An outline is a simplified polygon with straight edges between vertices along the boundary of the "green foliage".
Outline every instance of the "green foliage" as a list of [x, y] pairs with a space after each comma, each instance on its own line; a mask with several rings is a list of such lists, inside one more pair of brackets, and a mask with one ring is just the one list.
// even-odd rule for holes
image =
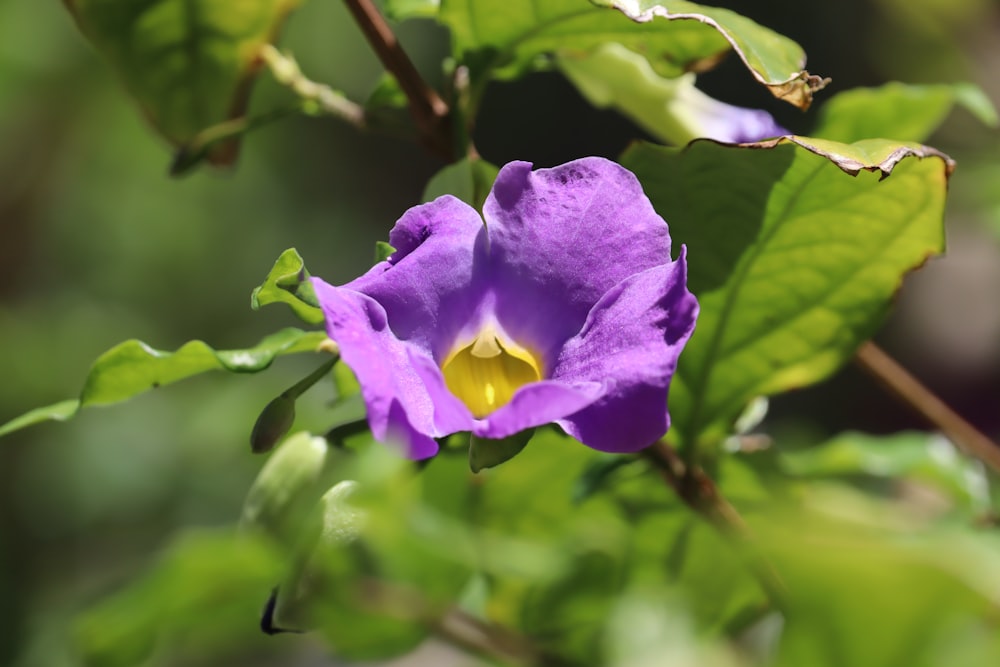
[[449, 194], [455, 196], [480, 211], [487, 196], [499, 171], [497, 167], [482, 159], [469, 159], [465, 158], [443, 168], [427, 183], [421, 201], [428, 202], [442, 195]]
[[[285, 439], [265, 461], [243, 504], [241, 533], [188, 531], [149, 570], [81, 614], [73, 632], [80, 659], [93, 667], [227, 664], [289, 648], [254, 628], [262, 603], [273, 590], [272, 627], [311, 633], [346, 660], [377, 660], [404, 654], [435, 633], [449, 639], [457, 609], [482, 639], [498, 626], [529, 664], [587, 665], [694, 664], [717, 667], [986, 665], [998, 662], [996, 534], [990, 530], [992, 477], [940, 437], [907, 432], [884, 438], [849, 432], [811, 446], [745, 432], [770, 424], [736, 425], [737, 416], [756, 397], [804, 387], [827, 377], [875, 332], [906, 273], [943, 250], [942, 215], [952, 160], [922, 143], [955, 105], [994, 125], [998, 115], [980, 89], [967, 85], [887, 86], [841, 93], [823, 105], [814, 137], [789, 136], [744, 148], [697, 140], [680, 149], [637, 144], [622, 156], [687, 254], [690, 286], [701, 302], [701, 317], [671, 386], [672, 441], [712, 479], [683, 475], [683, 463], [595, 453], [549, 426], [496, 442], [454, 434], [431, 462], [408, 462], [368, 433], [360, 387], [349, 368], [329, 362], [266, 405], [252, 437], [254, 451], [267, 452], [293, 426], [298, 396], [320, 379], [332, 379], [337, 397], [318, 400], [326, 435], [301, 432]], [[442, 96], [450, 107], [450, 137], [464, 157], [442, 168], [424, 188], [423, 201], [450, 193], [480, 210], [498, 171], [465, 142], [489, 82], [552, 67], [561, 70], [593, 105], [615, 107], [657, 138], [683, 146], [699, 134], [686, 121], [703, 113], [692, 80], [731, 49], [758, 83], [802, 109], [825, 82], [807, 73], [799, 45], [734, 12], [678, 0], [386, 0], [385, 11], [393, 19], [434, 18], [452, 31]], [[296, 0], [183, 1], [66, 0], [79, 26], [116, 70], [158, 131], [180, 149], [175, 168], [188, 168], [204, 156], [221, 165], [235, 158], [235, 136], [273, 116], [243, 116], [262, 47], [272, 41]], [[286, 329], [245, 350], [216, 351], [197, 340], [169, 353], [129, 340], [96, 360], [79, 398], [35, 410], [0, 427], [0, 436], [45, 419], [67, 420], [83, 406], [113, 403], [212, 369], [255, 374], [281, 355], [330, 349], [325, 333]], [[284, 302], [309, 326], [323, 322], [301, 255], [289, 248], [251, 295], [251, 307]], [[377, 83], [355, 125], [414, 134], [412, 91], [394, 70]], [[379, 242], [374, 259], [385, 260], [394, 249]], [[381, 174], [372, 193], [395, 185]]]
[[318, 324], [324, 320], [316, 300], [311, 285], [308, 281], [309, 275], [299, 254], [296, 249], [291, 248], [284, 251], [278, 258], [262, 284], [253, 290], [251, 297], [251, 307], [255, 310], [272, 303], [286, 303], [291, 307], [297, 317], [308, 324]]
[[201, 341], [190, 341], [173, 353], [156, 350], [137, 340], [126, 341], [106, 352], [95, 361], [88, 375], [79, 399], [61, 402], [45, 408], [39, 408], [0, 426], [0, 436], [49, 419], [63, 421], [73, 416], [81, 407], [114, 403], [134, 396], [208, 371], [223, 370], [235, 373], [254, 373], [266, 370], [277, 356], [306, 352], [315, 352], [326, 337], [324, 333], [288, 328], [263, 338], [256, 346], [247, 349], [216, 351]]
[[984, 124], [995, 127], [998, 122], [996, 109], [980, 89], [970, 84], [938, 85], [908, 85], [896, 82], [876, 88], [861, 88], [845, 91], [832, 98], [823, 105], [815, 135], [822, 138], [846, 143], [881, 137], [890, 137], [899, 141], [924, 141], [939, 127], [950, 110], [957, 105], [965, 108]]
[[815, 479], [879, 479], [916, 482], [943, 494], [947, 501], [970, 513], [988, 511], [988, 481], [981, 465], [958, 454], [952, 445], [943, 437], [911, 432], [879, 437], [858, 433], [846, 433], [818, 446], [783, 453], [781, 457], [782, 466], [795, 477]]
[[805, 53], [794, 41], [761, 26], [744, 16], [730, 10], [703, 6], [684, 0], [675, 0], [626, 2], [622, 0], [600, 0], [602, 4], [614, 7], [637, 21], [657, 21], [660, 17], [670, 20], [697, 21], [713, 27], [731, 46], [756, 79], [767, 86], [775, 96], [804, 109], [809, 108], [813, 92], [826, 84], [804, 71]]
[[[688, 450], [702, 442], [717, 442], [751, 397], [805, 386], [829, 375], [876, 329], [904, 274], [943, 249], [942, 215], [948, 165], [940, 158], [900, 157], [921, 147], [881, 142], [846, 145], [807, 139], [802, 142], [834, 156], [838, 165], [797, 145], [776, 145], [769, 150], [747, 150], [699, 140], [683, 150], [640, 145], [624, 154], [622, 162], [638, 176], [656, 209], [668, 220], [675, 243], [688, 245], [690, 287], [699, 299], [701, 310], [696, 330], [679, 363], [670, 396], [674, 438]], [[836, 168], [847, 166], [892, 171], [892, 176], [883, 180], [864, 173], [850, 179]]]
[[[123, 0], [65, 0], [82, 31], [111, 64], [158, 131], [177, 147], [182, 147], [208, 127], [242, 116], [246, 108], [253, 76], [258, 66], [256, 50], [274, 39], [287, 14], [298, 4], [298, 0], [249, 0], [235, 5], [225, 0], [200, 0], [194, 3], [184, 0]], [[218, 164], [228, 164], [236, 158], [237, 143], [230, 141], [213, 146], [209, 159]]]
[[206, 665], [213, 663], [204, 656], [215, 656], [217, 660], [227, 655], [243, 655], [249, 641], [264, 653], [268, 651], [264, 635], [249, 636], [242, 630], [257, 617], [263, 600], [280, 573], [278, 552], [264, 541], [246, 535], [238, 536], [226, 531], [193, 531], [179, 536], [152, 567], [124, 590], [104, 600], [86, 612], [75, 624], [75, 638], [83, 663], [89, 667], [127, 667], [146, 663], [153, 656], [153, 664], [177, 664]]

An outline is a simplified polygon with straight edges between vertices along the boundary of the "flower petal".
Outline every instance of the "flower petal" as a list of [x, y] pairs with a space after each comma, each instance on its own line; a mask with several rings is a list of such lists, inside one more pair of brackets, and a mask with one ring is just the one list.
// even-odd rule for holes
[[493, 439], [500, 439], [527, 429], [554, 422], [566, 416], [577, 412], [600, 398], [604, 392], [600, 382], [582, 381], [571, 383], [546, 380], [525, 385], [514, 394], [510, 402], [484, 418], [475, 421], [472, 431], [477, 436]]
[[398, 221], [390, 234], [390, 243], [396, 250], [387, 260], [376, 265], [364, 275], [342, 287], [366, 294], [382, 305], [388, 317], [389, 326], [400, 340], [408, 340], [428, 351], [437, 359], [446, 353], [458, 330], [465, 326], [482, 300], [483, 273], [485, 269], [486, 235], [482, 220], [474, 209], [454, 197], [444, 196], [426, 204], [409, 209]]
[[648, 269], [623, 281], [602, 297], [589, 314], [586, 323], [578, 335], [567, 341], [553, 369], [552, 380], [571, 383], [589, 379], [603, 379], [607, 387], [601, 398], [574, 414], [556, 422], [569, 433], [591, 448], [612, 452], [635, 452], [651, 444], [668, 430], [669, 420], [666, 405], [669, 386], [680, 352], [693, 331], [698, 309], [696, 298], [686, 289], [686, 259], [683, 249], [680, 258], [675, 262]]
[[531, 171], [531, 163], [513, 161], [501, 170], [484, 207], [490, 247], [491, 282], [497, 295], [496, 315], [511, 336], [523, 344], [531, 344], [544, 354], [554, 356], [562, 342], [579, 331], [592, 307], [604, 293], [629, 275], [670, 261], [670, 240], [666, 222], [656, 214], [633, 174], [616, 163], [591, 156], [553, 168]]
[[389, 326], [385, 309], [371, 297], [344, 287], [334, 287], [315, 277], [312, 282], [326, 319], [328, 335], [338, 344], [342, 359], [356, 374], [366, 404], [368, 420], [373, 436], [378, 440], [400, 440], [408, 457], [417, 459], [432, 456], [439, 450], [434, 438], [471, 427], [472, 419], [466, 410], [465, 419], [447, 399], [457, 400], [444, 389], [444, 382], [428, 352], [412, 342], [399, 340]]

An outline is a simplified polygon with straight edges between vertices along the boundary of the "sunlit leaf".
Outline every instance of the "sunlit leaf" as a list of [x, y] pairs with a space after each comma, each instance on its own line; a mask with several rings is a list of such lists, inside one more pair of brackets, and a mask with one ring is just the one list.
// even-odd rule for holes
[[309, 280], [309, 273], [305, 268], [303, 260], [295, 248], [291, 248], [284, 251], [278, 258], [262, 284], [254, 289], [251, 295], [251, 307], [255, 310], [272, 303], [286, 303], [300, 319], [309, 324], [317, 324], [324, 321]]
[[[702, 308], [695, 331], [681, 359], [671, 388], [670, 407], [675, 437], [688, 448], [703, 439], [716, 442], [751, 398], [813, 384], [836, 370], [877, 327], [905, 273], [943, 250], [943, 206], [950, 163], [943, 156], [918, 145], [877, 140], [848, 144], [794, 137], [750, 149], [697, 141], [682, 150], [640, 145], [626, 153], [622, 163], [636, 173], [658, 212], [668, 221], [675, 244], [688, 246], [689, 284]], [[866, 173], [846, 177], [838, 168], [848, 171], [875, 170], [882, 178]]]
[[805, 53], [794, 41], [761, 26], [746, 17], [727, 9], [705, 6], [681, 0], [597, 0], [620, 10], [629, 17], [641, 22], [655, 22], [662, 19], [699, 21], [718, 30], [758, 81], [768, 87], [775, 96], [803, 109], [810, 107], [813, 93], [826, 84], [823, 80], [804, 71]]
[[443, 0], [438, 18], [451, 29], [455, 54], [469, 67], [473, 77], [473, 88], [479, 89], [490, 76], [509, 77], [546, 64], [543, 56], [587, 52], [610, 42], [615, 42], [646, 57], [655, 71], [662, 76], [675, 77], [687, 71], [706, 69], [714, 65], [727, 49], [734, 48], [755, 77], [780, 97], [804, 108], [808, 106], [813, 91], [823, 84], [803, 71], [804, 53], [795, 43], [733, 12], [679, 1], [668, 0], [660, 4], [616, 2], [612, 0], [590, 3], [584, 0]]
[[898, 83], [890, 83], [877, 88], [858, 88], [839, 93], [822, 106], [818, 125], [813, 134], [818, 137], [841, 142], [851, 142], [880, 137], [891, 137], [897, 140], [924, 142], [941, 123], [954, 106], [964, 107], [986, 125], [996, 126], [998, 121], [996, 110], [981, 89], [971, 84], [912, 85]]
[[950, 442], [937, 435], [913, 432], [880, 437], [856, 433], [845, 433], [822, 445], [781, 453], [781, 462], [788, 472], [795, 476], [821, 479], [838, 477], [859, 476], [900, 480], [907, 479], [916, 480], [929, 485], [944, 493], [949, 499], [970, 510], [984, 511], [989, 503], [988, 483], [981, 464], [970, 460], [958, 452]]
[[[246, 0], [236, 3], [220, 0], [64, 0], [80, 29], [115, 69], [157, 131], [180, 149], [196, 138], [202, 130], [244, 115], [254, 74], [260, 65], [257, 49], [275, 38], [287, 14], [299, 4], [299, 0]], [[215, 164], [229, 164], [235, 159], [238, 145], [234, 140], [212, 145], [208, 157]]]
[[48, 407], [34, 410], [0, 427], [0, 436], [45, 420], [65, 421], [75, 414], [80, 407], [113, 403], [127, 399], [149, 390], [164, 386], [208, 371], [221, 370], [237, 373], [255, 373], [267, 369], [277, 356], [305, 352], [316, 352], [326, 339], [325, 333], [288, 328], [264, 338], [255, 347], [239, 350], [214, 350], [202, 341], [190, 341], [173, 353], [157, 350], [138, 340], [129, 340], [107, 351], [96, 360], [90, 370], [78, 401], [64, 401]]
[[411, 18], [431, 18], [437, 15], [442, 0], [386, 0], [383, 5], [387, 17], [392, 20], [401, 20]]

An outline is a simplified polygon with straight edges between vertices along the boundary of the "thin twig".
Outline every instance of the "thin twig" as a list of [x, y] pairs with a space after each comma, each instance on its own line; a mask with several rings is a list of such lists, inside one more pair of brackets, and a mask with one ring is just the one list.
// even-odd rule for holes
[[366, 126], [365, 109], [341, 93], [324, 84], [317, 83], [307, 78], [302, 72], [296, 60], [290, 55], [282, 53], [269, 43], [261, 48], [260, 56], [268, 66], [275, 79], [281, 84], [288, 87], [301, 99], [313, 103], [323, 112], [341, 119], [360, 129]]
[[874, 377], [898, 399], [921, 415], [966, 454], [982, 461], [996, 472], [1000, 472], [1000, 447], [953, 410], [897, 362], [873, 342], [868, 341], [859, 348], [855, 355], [855, 360], [861, 368]]
[[383, 65], [396, 79], [408, 100], [410, 110], [426, 148], [449, 162], [453, 159], [452, 139], [449, 124], [449, 107], [436, 91], [425, 82], [401, 46], [395, 35], [371, 0], [345, 0], [345, 3]]
[[686, 505], [702, 516], [737, 547], [740, 555], [751, 569], [773, 605], [780, 610], [786, 607], [787, 588], [772, 564], [765, 558], [756, 544], [756, 539], [743, 519], [732, 505], [722, 496], [714, 482], [701, 468], [687, 465], [668, 444], [661, 440], [644, 450], [643, 454], [649, 459], [666, 483]]

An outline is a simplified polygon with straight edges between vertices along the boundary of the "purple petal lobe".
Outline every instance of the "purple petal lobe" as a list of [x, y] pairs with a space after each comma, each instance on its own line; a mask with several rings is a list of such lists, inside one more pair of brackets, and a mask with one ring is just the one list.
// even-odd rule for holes
[[475, 210], [454, 197], [445, 196], [426, 204], [412, 208], [403, 215], [390, 233], [390, 243], [397, 250], [385, 262], [381, 262], [359, 278], [343, 286], [370, 296], [385, 309], [389, 326], [399, 339], [411, 341], [438, 358], [446, 352], [457, 331], [466, 325], [482, 298], [486, 234], [481, 218]]
[[424, 458], [435, 455], [438, 448], [434, 438], [471, 427], [472, 419], [467, 413], [464, 422], [460, 412], [456, 414], [454, 405], [442, 400], [443, 380], [426, 350], [411, 342], [399, 340], [390, 328], [385, 309], [371, 297], [343, 287], [334, 287], [314, 277], [312, 283], [325, 315], [328, 335], [338, 344], [342, 358], [357, 376], [366, 405], [368, 420], [374, 437], [379, 440], [397, 440], [403, 445], [406, 455], [412, 458]]
[[606, 385], [604, 395], [576, 413], [556, 421], [569, 433], [591, 448], [612, 452], [635, 452], [651, 444], [665, 433], [669, 426], [669, 417], [665, 408], [670, 379], [674, 372], [679, 354], [693, 331], [698, 309], [697, 299], [686, 289], [686, 260], [683, 252], [676, 262], [654, 267], [627, 278], [606, 293], [592, 309], [582, 330], [565, 344], [553, 370], [552, 380], [569, 383], [603, 378]]
[[588, 313], [602, 295], [629, 275], [670, 261], [670, 241], [667, 226], [653, 209], [635, 177], [617, 163], [594, 157], [532, 172], [530, 163], [514, 162], [503, 167], [483, 208], [489, 235], [491, 282], [496, 295], [496, 316], [514, 338], [554, 358], [561, 344], [581, 328]]
[[575, 382], [558, 382], [549, 380], [532, 383], [519, 389], [508, 403], [488, 416], [475, 422], [472, 431], [477, 436], [493, 439], [500, 439], [527, 429], [553, 422], [564, 416], [572, 414], [591, 404], [602, 396], [603, 390], [601, 383], [584, 380]]

